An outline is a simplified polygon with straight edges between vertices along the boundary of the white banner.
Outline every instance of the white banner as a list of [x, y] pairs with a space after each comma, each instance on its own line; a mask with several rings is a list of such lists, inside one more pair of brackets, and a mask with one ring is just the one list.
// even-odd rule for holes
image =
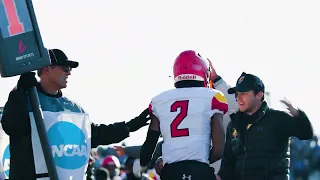
[[[0, 125], [0, 180], [8, 179], [9, 178], [10, 160], [9, 139], [9, 136], [3, 131], [1, 123]], [[3, 107], [0, 107], [0, 122], [2, 118], [2, 115]]]

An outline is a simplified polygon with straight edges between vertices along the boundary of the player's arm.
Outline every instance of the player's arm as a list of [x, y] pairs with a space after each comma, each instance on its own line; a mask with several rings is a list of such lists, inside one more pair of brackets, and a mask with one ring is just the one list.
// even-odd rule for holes
[[144, 143], [141, 148], [140, 155], [140, 163], [141, 167], [146, 167], [147, 165], [150, 161], [152, 157], [156, 146], [160, 135], [160, 125], [159, 121], [157, 117], [153, 115], [151, 115], [151, 121], [147, 135], [146, 139]]
[[228, 89], [232, 87], [223, 80], [218, 74], [212, 63], [210, 59], [206, 59], [208, 60], [211, 71], [210, 81], [212, 81], [214, 86], [214, 89], [216, 89], [222, 92], [225, 96], [227, 100], [228, 104], [228, 112], [227, 114], [229, 115], [237, 111], [238, 111], [239, 108], [237, 103], [236, 100], [235, 96], [227, 93]]
[[218, 75], [216, 79], [214, 79], [214, 89], [221, 91], [225, 96], [227, 100], [228, 104], [228, 112], [227, 114], [229, 115], [236, 112], [239, 108], [234, 94], [228, 94], [227, 92], [230, 87], [231, 89], [231, 86], [219, 76]]
[[211, 136], [213, 146], [210, 153], [210, 163], [213, 163], [221, 159], [224, 149], [225, 138], [225, 134], [223, 124], [223, 114], [219, 113], [217, 113], [213, 115], [211, 119]]
[[213, 163], [221, 159], [224, 150], [225, 134], [223, 124], [223, 115], [227, 113], [228, 109], [228, 104], [226, 98], [222, 92], [218, 91], [217, 90], [211, 100], [211, 115], [210, 113], [211, 119], [211, 130], [212, 150], [211, 148], [209, 159], [210, 163]]

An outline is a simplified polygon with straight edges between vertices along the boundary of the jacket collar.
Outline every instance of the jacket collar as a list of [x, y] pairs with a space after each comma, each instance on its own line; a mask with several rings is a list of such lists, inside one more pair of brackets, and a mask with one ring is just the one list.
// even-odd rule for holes
[[[262, 118], [269, 109], [269, 107], [265, 101], [264, 101], [261, 106], [252, 116], [256, 116], [256, 119], [259, 120]], [[246, 114], [242, 112], [239, 111], [230, 115], [231, 121], [235, 121], [237, 120], [241, 117], [245, 116]]]

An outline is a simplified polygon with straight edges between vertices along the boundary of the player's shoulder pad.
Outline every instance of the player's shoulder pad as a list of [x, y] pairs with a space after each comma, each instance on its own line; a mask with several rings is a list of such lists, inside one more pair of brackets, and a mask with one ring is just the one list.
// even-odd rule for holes
[[228, 104], [227, 100], [225, 96], [221, 91], [215, 90], [214, 90], [212, 94], [211, 109], [212, 110], [217, 110], [221, 111], [225, 114], [228, 110]]
[[171, 96], [175, 93], [175, 89], [172, 89], [165, 91], [153, 97], [151, 103], [153, 103], [163, 99], [166, 99]]
[[149, 113], [152, 114], [153, 112], [153, 105], [157, 104], [160, 101], [164, 99], [166, 99], [171, 96], [172, 96], [173, 92], [174, 94], [174, 89], [170, 89], [170, 90], [165, 91], [157, 95], [152, 98], [148, 108], [149, 109]]

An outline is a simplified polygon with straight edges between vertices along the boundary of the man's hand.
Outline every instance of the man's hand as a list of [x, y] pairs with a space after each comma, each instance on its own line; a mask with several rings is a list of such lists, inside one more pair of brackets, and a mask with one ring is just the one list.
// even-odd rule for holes
[[18, 81], [17, 88], [19, 90], [26, 91], [31, 88], [37, 85], [38, 82], [36, 78], [35, 77], [35, 73], [33, 72], [29, 72], [22, 74], [19, 79]]
[[211, 72], [210, 80], [213, 81], [218, 77], [218, 76], [215, 69], [214, 68], [210, 59], [207, 59], [209, 63], [209, 65]]
[[138, 116], [126, 123], [126, 124], [128, 127], [130, 132], [133, 132], [138, 130], [144, 126], [148, 125], [148, 123], [147, 123], [150, 119], [149, 111], [148, 108], [146, 109]]
[[290, 114], [294, 117], [298, 117], [299, 115], [299, 110], [293, 107], [293, 104], [292, 106], [291, 102], [284, 98], [285, 99], [280, 101], [287, 106], [287, 110], [288, 109]]

